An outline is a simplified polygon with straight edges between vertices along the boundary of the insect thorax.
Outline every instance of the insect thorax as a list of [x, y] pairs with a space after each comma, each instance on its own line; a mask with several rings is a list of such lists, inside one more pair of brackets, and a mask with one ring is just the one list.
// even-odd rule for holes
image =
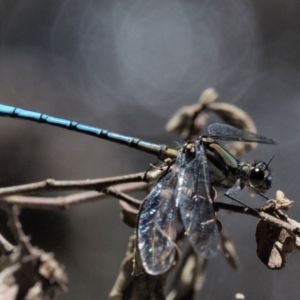
[[211, 184], [217, 186], [221, 186], [225, 188], [231, 188], [236, 182], [238, 178], [239, 168], [239, 161], [234, 157], [223, 147], [215, 141], [210, 141], [204, 143], [206, 155], [208, 160], [209, 171]]

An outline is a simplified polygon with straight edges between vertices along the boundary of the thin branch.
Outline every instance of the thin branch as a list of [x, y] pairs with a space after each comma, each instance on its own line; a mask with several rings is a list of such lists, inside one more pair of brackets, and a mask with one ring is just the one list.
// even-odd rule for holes
[[103, 192], [116, 198], [120, 200], [122, 200], [129, 204], [133, 205], [134, 207], [139, 208], [142, 202], [142, 201], [128, 195], [123, 192], [122, 193], [119, 189], [113, 188], [108, 188], [103, 191]]
[[[222, 209], [244, 214], [259, 218], [258, 217], [258, 214], [262, 220], [267, 222], [275, 226], [286, 230], [292, 232], [299, 237], [300, 237], [300, 223], [296, 222], [296, 221], [289, 218], [285, 221], [275, 217], [270, 214], [263, 211], [260, 210], [262, 209], [257, 209], [258, 213], [244, 207], [231, 204], [229, 204], [221, 202], [216, 202], [215, 201], [214, 206], [216, 210]], [[300, 241], [298, 238], [297, 241], [297, 247], [300, 247]]]
[[43, 191], [57, 191], [80, 190], [101, 190], [109, 186], [119, 184], [133, 182], [139, 182], [144, 181], [148, 182], [148, 175], [145, 176], [145, 172], [140, 172], [140, 173], [118, 176], [99, 179], [76, 180], [64, 181], [58, 181], [53, 179], [49, 179], [39, 182], [22, 185], [3, 188], [0, 188], [0, 197], [4, 197], [19, 194], [29, 193]]
[[278, 227], [285, 229], [294, 233], [295, 235], [300, 236], [300, 224], [293, 220], [292, 220], [294, 224], [293, 225], [287, 222], [277, 218], [265, 212], [261, 212], [259, 213], [262, 220], [272, 224]]
[[98, 192], [92, 191], [74, 194], [66, 196], [52, 197], [38, 197], [18, 196], [14, 196], [6, 197], [2, 198], [0, 206], [3, 207], [3, 205], [18, 205], [20, 208], [43, 209], [51, 210], [56, 209], [65, 209], [71, 206], [84, 203], [93, 201], [103, 197], [107, 194], [110, 194], [118, 198], [123, 200], [132, 205], [137, 206], [137, 200], [131, 197], [122, 198], [122, 193], [143, 190], [149, 185], [143, 182], [136, 183], [127, 183], [115, 186], [111, 188], [106, 189], [106, 192]]
[[1, 254], [8, 255], [10, 255], [14, 250], [14, 245], [13, 245], [7, 240], [6, 239], [3, 235], [0, 234], [0, 250]]
[[23, 254], [31, 254], [32, 252], [33, 246], [31, 245], [29, 236], [27, 236], [23, 230], [23, 227], [19, 219], [20, 212], [21, 212], [20, 208], [16, 205], [15, 205], [11, 207], [11, 211], [9, 215], [8, 214], [8, 218], [10, 218], [9, 224], [12, 231], [13, 232], [15, 232], [16, 236], [15, 236], [20, 243], [23, 247], [22, 248]]
[[[120, 199], [137, 208], [142, 202], [130, 196], [125, 194], [126, 193], [139, 190], [143, 190], [149, 185], [145, 183], [128, 183], [126, 184], [118, 185], [114, 187], [107, 188], [102, 192], [88, 191], [90, 192], [78, 193], [62, 197], [38, 197], [12, 196], [3, 198], [1, 207], [8, 205], [17, 205], [21, 208], [56, 209], [65, 209], [70, 206], [98, 200], [108, 194], [118, 199]], [[300, 224], [292, 219], [285, 221], [275, 217], [265, 212], [261, 211], [260, 210], [259, 215], [261, 219], [269, 223], [292, 232], [296, 235], [300, 237]], [[222, 209], [257, 217], [258, 217], [257, 213], [245, 207], [215, 201], [214, 206], [216, 210]], [[300, 239], [299, 244], [300, 246]]]

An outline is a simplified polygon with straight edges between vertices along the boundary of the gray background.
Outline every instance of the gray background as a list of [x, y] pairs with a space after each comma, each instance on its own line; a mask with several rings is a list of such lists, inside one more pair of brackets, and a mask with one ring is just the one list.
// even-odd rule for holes
[[[261, 159], [267, 161], [276, 153], [272, 166], [274, 173], [274, 187], [268, 193], [272, 198], [277, 189], [283, 190], [289, 198], [297, 201], [289, 214], [300, 221], [299, 189], [300, 103], [300, 34], [299, 1], [178, 1], [115, 0], [111, 1], [76, 0], [72, 1], [3, 0], [0, 5], [0, 102], [67, 118], [156, 142], [173, 144], [173, 135], [164, 133], [165, 123], [179, 107], [196, 102], [201, 91], [208, 87], [215, 87], [221, 96], [221, 101], [232, 103], [246, 110], [256, 122], [259, 132], [279, 140], [280, 146], [261, 146], [246, 156], [245, 160]], [[116, 200], [108, 198], [99, 202], [78, 206], [62, 213], [31, 211], [23, 215], [27, 230], [33, 237], [33, 242], [46, 250], [55, 252], [59, 260], [66, 265], [70, 280], [70, 292], [60, 299], [106, 299], [118, 272], [132, 230], [119, 221], [119, 207]], [[96, 178], [138, 172], [146, 169], [156, 158], [124, 147], [55, 128], [9, 119], [1, 118], [0, 123], [0, 185], [5, 186], [33, 182], [48, 178], [63, 179], [77, 179]], [[234, 299], [235, 292], [246, 294], [246, 299], [295, 299], [299, 292], [300, 255], [296, 254], [288, 262], [286, 268], [280, 271], [269, 271], [257, 258], [254, 234], [256, 222], [254, 218], [234, 214], [222, 213], [223, 225], [233, 238], [243, 266], [241, 272], [235, 273], [228, 268], [221, 256], [214, 259], [209, 264], [207, 281], [199, 299]], [[241, 192], [240, 198], [254, 205], [262, 205], [261, 198], [250, 199], [248, 190]], [[5, 228], [5, 216], [1, 215], [1, 228]]]

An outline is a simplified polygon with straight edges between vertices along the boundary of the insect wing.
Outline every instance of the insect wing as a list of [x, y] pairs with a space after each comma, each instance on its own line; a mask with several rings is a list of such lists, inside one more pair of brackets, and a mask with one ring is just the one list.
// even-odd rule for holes
[[182, 219], [186, 232], [193, 247], [196, 253], [206, 258], [211, 258], [218, 254], [220, 241], [219, 231], [214, 212], [213, 203], [209, 193], [210, 187], [209, 174], [207, 160], [204, 147], [203, 147], [198, 140], [195, 145], [196, 149], [196, 154], [194, 159], [187, 164], [181, 174], [184, 178], [182, 187], [178, 192], [176, 202], [178, 201]]
[[144, 268], [148, 274], [155, 275], [161, 274], [167, 271], [171, 266], [174, 260], [176, 250], [174, 241], [176, 236], [175, 220], [176, 214], [176, 208], [174, 203], [176, 184], [177, 186], [177, 176], [173, 170], [171, 170], [159, 181], [144, 201], [139, 214], [138, 223], [138, 246], [141, 258]]
[[270, 138], [247, 131], [242, 130], [232, 126], [225, 124], [216, 123], [208, 126], [208, 135], [213, 138], [218, 140], [239, 141], [250, 142], [254, 142], [268, 144], [279, 144], [274, 140]]

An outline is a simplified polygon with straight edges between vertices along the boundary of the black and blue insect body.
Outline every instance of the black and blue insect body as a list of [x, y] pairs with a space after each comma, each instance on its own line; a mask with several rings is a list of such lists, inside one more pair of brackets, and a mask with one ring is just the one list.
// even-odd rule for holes
[[[210, 193], [211, 186], [226, 188], [225, 196], [235, 200], [231, 195], [247, 186], [251, 188], [257, 193], [261, 194], [271, 187], [272, 181], [272, 176], [267, 164], [261, 161], [250, 164], [241, 162], [234, 157], [220, 144], [216, 140], [251, 142], [270, 144], [278, 144], [275, 140], [253, 133], [244, 131], [228, 125], [215, 123], [209, 126], [207, 135], [200, 136], [193, 144], [194, 150], [192, 154], [183, 147], [177, 150], [170, 148], [165, 145], [160, 145], [115, 133], [102, 129], [81, 124], [76, 122], [0, 104], [0, 115], [34, 121], [64, 128], [121, 144], [155, 155], [161, 159], [169, 157], [175, 159], [173, 166], [168, 171], [158, 182], [142, 204], [139, 215], [137, 227], [138, 237], [138, 246], [143, 265], [147, 273], [154, 275], [162, 274], [172, 266], [176, 251], [175, 243], [176, 233], [175, 221], [179, 210], [187, 236], [196, 253], [206, 258], [212, 258], [218, 253], [220, 246], [219, 230]], [[235, 186], [238, 179], [239, 185]]]

